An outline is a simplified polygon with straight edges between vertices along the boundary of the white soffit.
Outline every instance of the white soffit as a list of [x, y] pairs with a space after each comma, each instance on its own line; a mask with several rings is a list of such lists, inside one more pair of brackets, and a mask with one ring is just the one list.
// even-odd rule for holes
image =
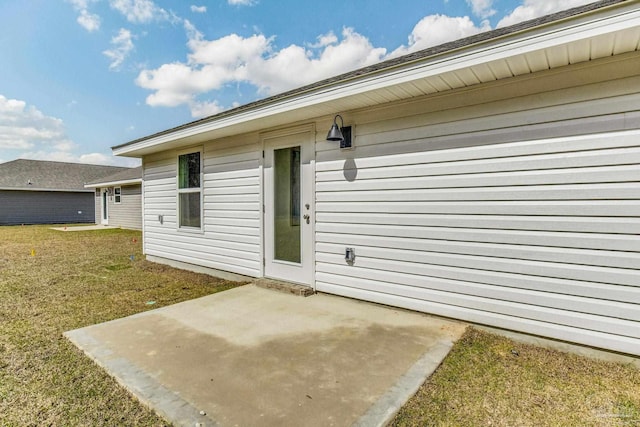
[[135, 157], [180, 146], [263, 129], [332, 114], [341, 111], [366, 107], [537, 72], [639, 50], [640, 44], [640, 9], [636, 0], [564, 20], [452, 50], [439, 54], [379, 69], [368, 74], [352, 76], [346, 75], [343, 80], [331, 81], [324, 86], [314, 86], [306, 91], [294, 92], [289, 96], [259, 103], [253, 108], [241, 109], [236, 113], [199, 121], [113, 148], [113, 154]]

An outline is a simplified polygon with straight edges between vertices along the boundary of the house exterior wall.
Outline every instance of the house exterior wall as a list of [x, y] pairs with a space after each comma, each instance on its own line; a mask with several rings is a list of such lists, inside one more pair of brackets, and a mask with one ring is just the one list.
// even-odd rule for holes
[[25, 191], [15, 190], [0, 190], [0, 225], [35, 224], [93, 223], [95, 215], [95, 206], [92, 192], [86, 192]]
[[134, 229], [138, 230], [142, 229], [142, 188], [141, 184], [121, 186], [121, 203], [115, 203], [115, 197], [112, 195], [108, 197], [108, 221], [109, 225], [128, 229]]
[[[639, 66], [636, 54], [630, 62], [576, 68], [569, 76], [555, 73], [547, 78], [531, 78], [519, 83], [524, 87], [500, 85], [499, 89], [514, 94], [528, 86], [529, 95], [465, 106], [468, 99], [493, 97], [491, 85], [467, 95], [467, 101], [453, 94], [431, 101], [440, 106], [437, 112], [427, 103], [407, 106], [418, 114], [395, 117], [391, 109], [354, 116], [357, 136], [353, 163], [349, 164], [319, 138], [316, 160], [316, 288], [321, 291], [395, 305], [450, 317], [636, 354], [640, 352], [640, 138], [640, 79], [628, 67], [616, 80], [579, 84], [615, 75], [614, 67]], [[353, 267], [344, 263], [344, 247], [355, 247], [357, 257]], [[554, 89], [556, 83], [571, 76], [572, 88]], [[442, 106], [458, 104], [444, 112]]]
[[[324, 138], [331, 122], [327, 117], [315, 121], [315, 288], [322, 291], [633, 354], [640, 354], [640, 76], [640, 56], [636, 53], [608, 59], [361, 111], [344, 112], [345, 121], [354, 127], [355, 149], [342, 152]], [[204, 144], [204, 232], [195, 234], [176, 230], [176, 152], [165, 152], [144, 158], [146, 252], [153, 255], [256, 277], [261, 276], [261, 192], [261, 149], [258, 135], [246, 135]], [[356, 259], [352, 266], [343, 260], [346, 246], [355, 248]], [[164, 224], [159, 224], [158, 215], [164, 215]]]
[[146, 157], [144, 163], [145, 196], [144, 201], [145, 243], [145, 254], [231, 272], [253, 277], [260, 277], [262, 264], [261, 247], [261, 167], [262, 155], [258, 134], [218, 141], [214, 144], [205, 144], [203, 152], [203, 232], [179, 229], [177, 225], [177, 151], [166, 152]]
[[102, 213], [101, 211], [102, 207], [101, 200], [101, 189], [96, 187], [95, 192], [94, 200], [95, 202], [95, 224], [101, 224], [102, 217]]

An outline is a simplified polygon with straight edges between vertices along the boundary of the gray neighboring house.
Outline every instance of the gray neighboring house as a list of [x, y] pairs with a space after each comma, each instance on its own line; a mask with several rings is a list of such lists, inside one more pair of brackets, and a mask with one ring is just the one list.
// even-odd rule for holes
[[94, 191], [84, 187], [85, 183], [97, 180], [117, 172], [125, 171], [131, 168], [59, 162], [19, 159], [0, 164], [0, 225], [39, 224], [94, 223], [95, 217]]
[[142, 167], [138, 167], [121, 171], [85, 185], [85, 188], [90, 188], [95, 189], [95, 220], [96, 224], [116, 226], [123, 228], [141, 230], [142, 228]]

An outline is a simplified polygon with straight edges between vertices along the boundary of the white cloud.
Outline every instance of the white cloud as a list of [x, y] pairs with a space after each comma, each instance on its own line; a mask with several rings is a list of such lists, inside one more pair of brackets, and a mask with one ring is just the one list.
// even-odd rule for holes
[[217, 102], [196, 102], [198, 96], [220, 89], [226, 84], [243, 82], [255, 86], [261, 94], [269, 95], [378, 62], [384, 58], [387, 51], [383, 48], [374, 48], [367, 38], [348, 28], [343, 29], [342, 40], [331, 34], [319, 37], [319, 53], [294, 44], [277, 51], [273, 51], [273, 39], [260, 35], [245, 37], [233, 34], [214, 40], [207, 40], [186, 20], [185, 27], [189, 38], [188, 45], [190, 52], [186, 62], [176, 62], [163, 65], [156, 69], [142, 71], [136, 80], [138, 86], [154, 91], [146, 100], [148, 105], [173, 107], [184, 104], [190, 106], [193, 117], [200, 117], [223, 109]]
[[310, 49], [311, 48], [320, 48], [333, 44], [337, 43], [339, 41], [337, 36], [331, 31], [332, 32], [330, 32], [326, 34], [317, 36], [317, 42], [313, 44], [309, 44]]
[[132, 36], [131, 31], [121, 28], [116, 36], [112, 37], [111, 42], [112, 48], [107, 50], [103, 51], [104, 55], [111, 59], [111, 62], [109, 68], [112, 70], [118, 70], [128, 56], [135, 47], [132, 40]]
[[451, 17], [443, 15], [430, 15], [421, 19], [416, 25], [408, 38], [408, 45], [399, 47], [388, 56], [392, 57], [396, 57], [413, 52], [470, 36], [491, 29], [489, 23], [485, 21], [480, 27], [476, 26], [469, 17]]
[[82, 10], [76, 21], [85, 29], [90, 32], [96, 31], [100, 28], [101, 20], [98, 15], [89, 13], [87, 10]]
[[207, 7], [203, 5], [203, 6], [190, 5], [192, 6], [190, 8], [192, 12], [197, 13], [206, 13], [207, 9]]
[[76, 144], [72, 141], [68, 139], [57, 141], [56, 142], [52, 144], [52, 147], [59, 151], [69, 152], [73, 150], [74, 149], [78, 148], [77, 144]]
[[94, 2], [96, 0], [67, 0], [79, 13], [77, 20], [78, 23], [89, 32], [97, 31], [100, 27], [101, 23], [101, 19], [98, 15], [90, 13], [88, 9], [90, 2]]
[[473, 14], [483, 19], [493, 16], [496, 12], [496, 10], [492, 8], [493, 4], [493, 0], [466, 0], [467, 4], [472, 8]]
[[33, 106], [28, 106], [24, 100], [9, 99], [0, 94], [0, 150], [6, 149], [20, 152], [19, 158], [85, 163], [129, 166], [133, 167], [139, 165], [139, 160], [113, 157], [102, 153], [96, 153], [76, 154], [74, 150], [79, 149], [78, 145], [68, 138], [62, 119], [48, 116]]
[[497, 28], [504, 27], [535, 18], [556, 12], [590, 3], [594, 0], [547, 0], [543, 1], [537, 0], [524, 0], [523, 4], [514, 9], [511, 13], [500, 20], [497, 25]]
[[[268, 96], [389, 59], [491, 30], [491, 25], [486, 18], [495, 14], [493, 7], [494, 0], [467, 0], [474, 13], [484, 20], [478, 25], [469, 16], [455, 17], [440, 15], [427, 15], [417, 23], [408, 37], [408, 43], [389, 53], [385, 49], [372, 46], [368, 38], [358, 33], [353, 28], [344, 28], [340, 36], [330, 32], [318, 36], [315, 43], [303, 46], [292, 44], [277, 50], [275, 46], [275, 38], [258, 33], [248, 37], [232, 34], [213, 40], [207, 40], [189, 21], [183, 20], [188, 39], [187, 46], [189, 50], [186, 60], [164, 64], [154, 69], [143, 69], [135, 80], [138, 86], [151, 91], [145, 102], [151, 106], [174, 107], [184, 105], [189, 107], [194, 117], [202, 117], [217, 113], [225, 108], [216, 98], [216, 92], [227, 86], [243, 84], [253, 86], [259, 95]], [[586, 3], [591, 0], [523, 0], [523, 4], [501, 20], [498, 26], [507, 25], [527, 19]], [[252, 2], [244, 0], [228, 0], [230, 4], [247, 4]]]
[[89, 0], [68, 0], [66, 1], [74, 6], [74, 8], [75, 8], [79, 10], [86, 9], [88, 8], [88, 4]]
[[368, 39], [350, 28], [344, 28], [342, 34], [342, 40], [327, 44], [318, 54], [296, 45], [289, 46], [271, 55], [258, 57], [248, 63], [249, 81], [259, 88], [260, 92], [269, 95], [353, 70], [379, 62], [385, 58], [386, 49], [373, 47]]
[[171, 14], [159, 7], [152, 0], [110, 0], [110, 4], [112, 8], [118, 11], [127, 18], [128, 21], [134, 23], [149, 23], [154, 21], [158, 21], [170, 19]]
[[214, 115], [224, 110], [224, 108], [219, 105], [217, 101], [209, 102], [204, 102], [194, 101], [189, 104], [192, 116], [195, 118], [205, 117]]
[[0, 94], [0, 149], [30, 149], [40, 144], [56, 145], [57, 144], [68, 144], [69, 142], [66, 136], [62, 120], [53, 117], [47, 116], [33, 106], [27, 106], [25, 101], [13, 99], [8, 99]]
[[228, 0], [228, 4], [236, 6], [248, 6], [255, 5], [257, 2], [257, 0]]

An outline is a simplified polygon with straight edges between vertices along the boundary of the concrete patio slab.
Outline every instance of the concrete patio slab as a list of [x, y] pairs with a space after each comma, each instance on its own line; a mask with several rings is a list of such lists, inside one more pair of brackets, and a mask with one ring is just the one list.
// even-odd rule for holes
[[273, 426], [292, 425], [317, 426], [384, 425], [437, 367], [464, 330], [465, 324], [416, 313], [329, 295], [319, 294], [305, 298], [247, 285], [235, 289], [113, 321], [68, 332], [64, 334], [142, 401], [177, 426]]

